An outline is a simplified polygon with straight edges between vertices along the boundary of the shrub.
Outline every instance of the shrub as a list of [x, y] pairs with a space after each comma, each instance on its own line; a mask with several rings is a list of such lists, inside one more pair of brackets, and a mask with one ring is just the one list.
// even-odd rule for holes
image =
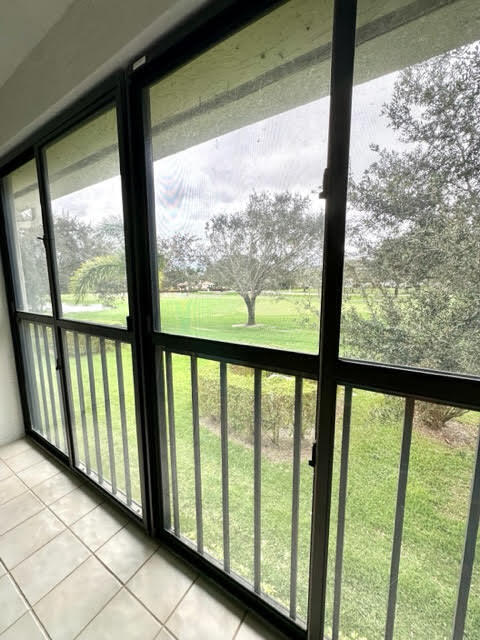
[[[281, 434], [293, 437], [295, 382], [294, 378], [268, 372], [262, 372], [262, 434], [270, 439], [275, 445], [279, 444]], [[247, 374], [251, 369], [236, 367], [230, 367], [228, 374], [228, 424], [230, 431], [248, 440], [253, 441], [254, 415], [254, 379], [252, 374]], [[199, 378], [199, 409], [201, 417], [210, 419], [218, 423], [220, 419], [220, 384], [217, 370], [203, 370]], [[312, 381], [304, 380], [303, 387], [302, 438], [311, 431], [315, 424], [316, 398], [316, 384]]]

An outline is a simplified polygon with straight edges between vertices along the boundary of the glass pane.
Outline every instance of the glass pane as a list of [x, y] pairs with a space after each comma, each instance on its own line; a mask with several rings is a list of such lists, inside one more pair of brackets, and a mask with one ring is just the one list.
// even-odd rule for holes
[[[469, 506], [471, 485], [480, 423], [480, 413], [415, 400], [409, 454], [407, 450], [408, 467], [400, 473], [402, 443], [406, 399], [353, 388], [350, 420], [344, 423], [345, 388], [339, 388], [331, 509], [326, 636], [344, 639], [385, 637], [390, 586], [396, 586], [396, 607], [391, 609], [394, 619], [394, 638], [427, 638], [434, 640], [450, 639], [458, 589]], [[473, 632], [464, 638], [476, 638], [479, 632], [478, 621], [480, 614], [479, 581], [473, 578], [466, 627]], [[402, 538], [395, 536], [395, 518], [398, 508], [399, 483], [401, 475], [406, 480]], [[399, 575], [391, 574], [392, 551], [395, 539], [400, 541]], [[342, 467], [342, 455], [348, 438], [349, 447], [347, 465]], [[342, 538], [337, 536], [339, 520], [344, 523], [343, 552], [341, 552]], [[337, 637], [332, 632], [335, 608], [338, 613]], [[348, 472], [344, 490], [340, 489], [340, 473]], [[334, 586], [341, 587], [341, 598], [334, 601]], [[336, 576], [339, 558], [343, 559], [343, 571]], [[341, 504], [345, 505], [343, 519]]]
[[117, 136], [116, 109], [110, 109], [81, 126], [48, 147], [45, 151], [53, 217], [56, 255], [62, 307], [64, 317], [102, 324], [125, 326], [128, 313], [122, 195]]
[[[365, 41], [362, 30], [357, 30], [357, 54], [353, 103], [351, 160], [348, 209], [341, 354], [345, 357], [454, 372], [480, 375], [480, 315], [477, 310], [480, 293], [479, 247], [480, 243], [480, 183], [479, 178], [480, 58], [480, 5], [475, 2], [440, 8], [423, 17], [416, 16], [414, 5], [409, 10], [409, 22], [403, 23], [394, 11], [388, 19], [377, 15], [375, 38]], [[359, 12], [371, 10], [372, 2], [359, 1]], [[399, 25], [387, 33], [382, 25]]]
[[3, 180], [6, 208], [6, 217], [13, 276], [15, 282], [16, 304], [19, 310], [50, 315], [52, 311], [46, 258], [44, 244], [42, 240], [44, 235], [42, 217], [35, 162], [32, 160], [10, 174]]
[[69, 390], [73, 434], [77, 466], [113, 495], [140, 515], [142, 508], [138, 453], [136, 416], [131, 346], [120, 342], [86, 335], [75, 332], [65, 332], [65, 350], [68, 357], [67, 377]]
[[[302, 625], [306, 619], [308, 596], [313, 469], [308, 465], [315, 428], [316, 383], [266, 371], [261, 372], [261, 422], [258, 441], [255, 446], [255, 373], [253, 368], [235, 365], [221, 365], [216, 361], [166, 353], [164, 365], [168, 405], [171, 529], [175, 534], [196, 544], [198, 549], [219, 561], [227, 572], [248, 582], [261, 594], [272, 599]], [[256, 540], [259, 548], [259, 581], [256, 585], [255, 554]], [[292, 560], [297, 563], [292, 582]], [[178, 523], [174, 520], [178, 508]]]
[[326, 159], [329, 98], [331, 5], [292, 0], [161, 80], [149, 90], [146, 98], [150, 107], [152, 167], [154, 188], [160, 317], [162, 331], [227, 341], [264, 345], [315, 353], [318, 348], [323, 222], [323, 202], [318, 198]]
[[65, 429], [63, 403], [61, 389], [60, 375], [57, 369], [57, 356], [53, 332], [50, 326], [37, 323], [22, 321], [20, 325], [22, 348], [26, 372], [27, 393], [32, 425], [32, 429], [48, 441], [66, 454], [68, 454]]

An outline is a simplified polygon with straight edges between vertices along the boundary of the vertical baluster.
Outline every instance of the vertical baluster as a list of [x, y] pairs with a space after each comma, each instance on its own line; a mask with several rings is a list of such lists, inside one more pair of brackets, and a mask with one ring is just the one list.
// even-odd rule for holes
[[78, 333], [73, 333], [74, 343], [74, 350], [76, 365], [77, 383], [77, 387], [79, 399], [79, 405], [81, 418], [83, 442], [86, 470], [89, 475], [91, 469], [90, 458], [89, 441], [86, 420], [85, 402], [83, 382], [83, 378]]
[[86, 348], [88, 369], [92, 419], [95, 447], [98, 481], [101, 485], [103, 482], [103, 469], [100, 444], [97, 406], [95, 380], [92, 352], [91, 339], [91, 335], [86, 335]]
[[296, 619], [297, 599], [298, 552], [299, 501], [300, 481], [300, 461], [302, 429], [302, 413], [303, 397], [302, 393], [303, 381], [301, 377], [297, 375], [295, 382], [294, 419], [293, 450], [292, 491], [292, 514], [291, 537], [291, 557], [290, 580], [290, 618]]
[[397, 495], [397, 499], [393, 540], [391, 562], [387, 616], [385, 632], [385, 640], [392, 640], [393, 636], [395, 619], [397, 594], [398, 578], [402, 540], [405, 504], [408, 475], [411, 442], [414, 407], [414, 399], [407, 397], [405, 405], [405, 410], [401, 453]]
[[105, 411], [106, 424], [110, 473], [110, 479], [113, 495], [115, 495], [117, 491], [116, 471], [115, 462], [115, 456], [113, 438], [113, 434], [111, 410], [110, 396], [107, 361], [106, 356], [105, 339], [100, 337], [100, 348], [102, 371]]
[[261, 432], [262, 424], [262, 371], [255, 368], [254, 375], [254, 588], [257, 593], [261, 592], [261, 456], [262, 436]]
[[351, 418], [352, 402], [352, 387], [346, 385], [344, 393], [344, 403], [342, 433], [342, 439], [339, 486], [339, 496], [337, 526], [334, 593], [332, 629], [332, 640], [338, 640], [339, 636], [343, 563], [345, 522], [347, 491]]
[[479, 433], [477, 444], [477, 451], [471, 487], [469, 512], [465, 536], [464, 549], [461, 568], [456, 607], [453, 625], [452, 640], [462, 640], [464, 637], [464, 630], [468, 604], [473, 569], [475, 557], [475, 551], [480, 519], [480, 435]]
[[193, 436], [194, 458], [195, 488], [196, 516], [197, 540], [197, 549], [199, 553], [203, 553], [203, 525], [202, 502], [201, 458], [200, 453], [199, 413], [198, 400], [198, 379], [197, 358], [191, 355], [191, 382], [192, 404]]
[[30, 401], [32, 427], [36, 429], [36, 430], [41, 429], [42, 419], [38, 391], [38, 384], [36, 383], [35, 364], [34, 359], [32, 337], [31, 333], [32, 327], [31, 323], [27, 322], [22, 322], [21, 326], [23, 331], [24, 341], [24, 352], [25, 352], [27, 384], [28, 388], [27, 390]]
[[[64, 351], [66, 359], [65, 366], [66, 389], [67, 395], [67, 402], [69, 402], [72, 425], [72, 430], [74, 453], [75, 460], [79, 458], [79, 453], [77, 433], [77, 424], [75, 412], [73, 390], [71, 377], [70, 362], [69, 343], [66, 332], [63, 337], [64, 341]], [[59, 373], [57, 370], [57, 381], [58, 397], [62, 398], [61, 389], [61, 382]], [[67, 448], [66, 444], [65, 423], [66, 419], [64, 416], [63, 421], [64, 427], [62, 431], [63, 435], [64, 449], [65, 452]]]
[[45, 385], [44, 373], [41, 353], [41, 349], [39, 333], [39, 329], [37, 324], [35, 324], [34, 327], [35, 340], [37, 359], [40, 381], [40, 387], [44, 412], [45, 420], [45, 434], [43, 434], [49, 442], [51, 437], [50, 431], [50, 427], [48, 407]]
[[166, 372], [167, 401], [168, 407], [168, 424], [169, 434], [170, 456], [171, 476], [172, 498], [174, 529], [176, 535], [180, 535], [180, 520], [179, 513], [178, 490], [177, 467], [176, 444], [175, 416], [173, 382], [172, 361], [171, 353], [167, 351], [165, 354]]
[[164, 370], [163, 351], [159, 348], [155, 348], [155, 357], [156, 385], [158, 396], [159, 445], [160, 460], [160, 469], [163, 509], [163, 527], [170, 530], [172, 526], [171, 517], [171, 501], [169, 471], [167, 426]]
[[220, 365], [220, 410], [221, 432], [221, 450], [222, 472], [222, 501], [223, 523], [223, 542], [224, 568], [226, 572], [230, 572], [230, 532], [229, 509], [229, 475], [228, 442], [228, 406], [227, 365], [223, 361]]
[[125, 482], [125, 488], [127, 503], [130, 507], [132, 503], [129, 452], [126, 414], [124, 381], [121, 343], [117, 340], [115, 344], [117, 371], [117, 375], [119, 399], [123, 450]]
[[56, 403], [54, 389], [49, 345], [48, 338], [47, 328], [44, 324], [42, 328], [43, 336], [43, 343], [44, 349], [48, 383], [50, 399], [50, 405], [53, 422], [55, 447], [60, 448], [57, 415]]

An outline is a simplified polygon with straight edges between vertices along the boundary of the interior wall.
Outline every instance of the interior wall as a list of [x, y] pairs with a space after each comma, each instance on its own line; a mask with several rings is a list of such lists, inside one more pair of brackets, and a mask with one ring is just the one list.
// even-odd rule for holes
[[0, 263], [0, 446], [21, 437], [24, 433], [23, 418], [21, 408], [13, 349], [3, 273], [2, 267]]

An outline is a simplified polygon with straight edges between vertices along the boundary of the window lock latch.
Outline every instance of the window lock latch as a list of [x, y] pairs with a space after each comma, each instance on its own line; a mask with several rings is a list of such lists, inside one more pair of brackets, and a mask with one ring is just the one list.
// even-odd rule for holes
[[308, 462], [309, 466], [314, 467], [315, 467], [316, 461], [316, 452], [317, 444], [315, 441], [312, 446], [311, 458]]
[[319, 194], [319, 198], [322, 199], [326, 199], [328, 194], [328, 189], [329, 171], [327, 167], [324, 171], [323, 177], [322, 190]]

